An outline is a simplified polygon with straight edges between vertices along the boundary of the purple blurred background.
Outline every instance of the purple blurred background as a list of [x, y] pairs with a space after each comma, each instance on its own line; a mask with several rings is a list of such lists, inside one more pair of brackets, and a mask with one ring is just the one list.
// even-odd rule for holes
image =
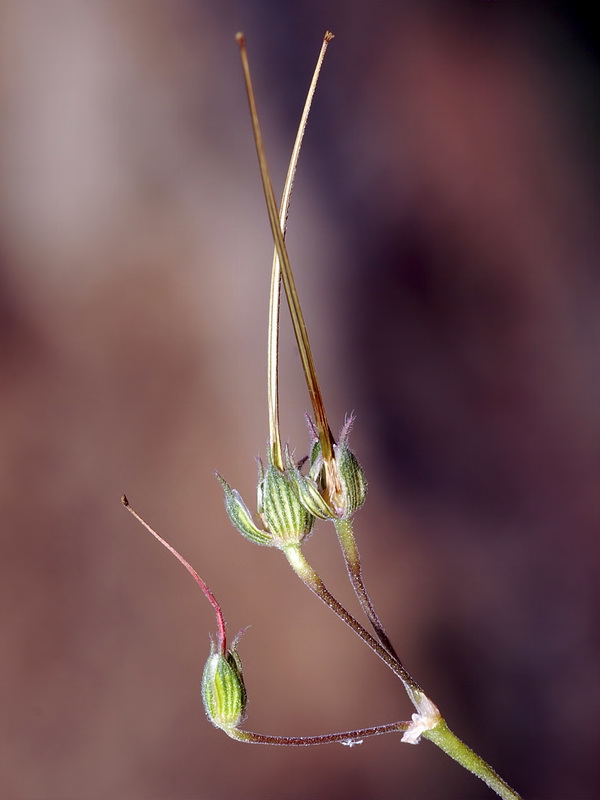
[[[182, 568], [119, 505], [121, 493], [199, 569], [222, 603], [231, 633], [251, 624], [240, 646], [250, 699], [248, 729], [305, 736], [407, 718], [412, 710], [397, 681], [295, 578], [279, 553], [246, 543], [229, 525], [213, 470], [217, 469], [254, 505], [255, 457], [267, 439], [265, 345], [271, 247], [234, 34], [245, 30], [276, 191], [280, 190], [304, 96], [325, 28], [334, 32], [301, 159], [289, 227], [289, 245], [332, 425], [338, 429], [349, 410], [357, 414], [353, 443], [369, 478], [371, 494], [355, 525], [373, 599], [396, 647], [457, 732], [530, 800], [590, 800], [599, 796], [598, 577], [598, 62], [594, 27], [568, 3], [289, 2], [218, 0], [5, 0], [0, 8], [0, 251], [2, 542], [0, 673], [0, 795], [8, 800], [230, 800], [490, 798], [493, 794], [428, 743], [402, 747], [396, 735], [367, 741], [359, 748], [264, 749], [234, 743], [205, 720], [198, 687], [214, 623], [210, 608]], [[282, 431], [300, 457], [305, 451], [307, 398], [287, 318], [282, 327]], [[322, 524], [305, 549], [334, 592], [355, 609], [332, 532]]]

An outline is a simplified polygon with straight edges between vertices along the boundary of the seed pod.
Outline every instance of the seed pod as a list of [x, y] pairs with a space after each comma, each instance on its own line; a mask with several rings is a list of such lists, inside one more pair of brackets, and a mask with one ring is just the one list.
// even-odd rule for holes
[[238, 492], [232, 489], [222, 477], [216, 474], [224, 490], [226, 510], [231, 521], [238, 531], [247, 538], [258, 544], [283, 548], [291, 544], [300, 544], [313, 529], [314, 517], [298, 497], [294, 480], [286, 473], [276, 467], [269, 461], [266, 471], [258, 458], [259, 470], [257, 493], [257, 509], [265, 529], [259, 528], [254, 522], [251, 514]]
[[312, 530], [314, 522], [314, 517], [300, 501], [293, 480], [285, 473], [270, 463], [258, 485], [258, 512], [276, 544], [281, 547], [291, 544], [300, 544]]
[[335, 461], [341, 486], [340, 498], [332, 498], [340, 519], [347, 519], [363, 506], [366, 498], [367, 485], [363, 470], [355, 456], [346, 443], [346, 438], [340, 438], [340, 442], [334, 446]]
[[234, 644], [224, 656], [213, 643], [211, 653], [206, 663], [202, 678], [202, 696], [205, 710], [208, 717], [213, 724], [226, 732], [237, 727], [244, 718], [247, 697], [242, 674], [241, 663]]
[[326, 462], [322, 456], [320, 443], [313, 424], [308, 421], [312, 437], [309, 475], [304, 477], [286, 452], [286, 466], [289, 475], [294, 484], [300, 500], [313, 515], [322, 519], [339, 520], [348, 520], [364, 503], [366, 498], [367, 484], [362, 468], [347, 443], [353, 419], [349, 417], [340, 434], [339, 442], [333, 445], [334, 458]]

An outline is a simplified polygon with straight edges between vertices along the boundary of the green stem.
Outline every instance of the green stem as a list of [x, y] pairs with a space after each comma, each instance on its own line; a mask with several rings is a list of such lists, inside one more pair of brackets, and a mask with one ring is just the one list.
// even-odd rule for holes
[[362, 569], [360, 557], [350, 520], [333, 520], [341, 547], [350, 580], [363, 610], [370, 622], [380, 642], [397, 661], [401, 662], [381, 623], [366, 589], [362, 574]]
[[448, 727], [445, 721], [441, 720], [434, 728], [423, 733], [423, 736], [435, 744], [463, 767], [478, 777], [504, 800], [521, 800], [521, 796], [515, 791], [495, 772], [493, 768], [456, 736]]

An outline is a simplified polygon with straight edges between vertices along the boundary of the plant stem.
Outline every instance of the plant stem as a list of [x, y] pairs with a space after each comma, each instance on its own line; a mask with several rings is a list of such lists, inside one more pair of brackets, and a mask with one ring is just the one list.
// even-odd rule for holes
[[477, 776], [504, 800], [521, 800], [521, 796], [508, 785], [486, 762], [455, 735], [448, 727], [443, 718], [437, 726], [423, 733], [423, 736], [435, 744], [463, 767]]
[[138, 522], [139, 522], [170, 552], [180, 561], [197, 583], [214, 610], [217, 624], [217, 638], [219, 651], [225, 657], [227, 653], [226, 628], [225, 622], [221, 608], [213, 593], [197, 572], [181, 554], [155, 531], [133, 508], [130, 504], [126, 496], [122, 494], [121, 502]]
[[[401, 680], [412, 702], [420, 714], [429, 698], [400, 662], [370, 634], [359, 623], [331, 594], [325, 586], [322, 580], [307, 561], [298, 545], [293, 545], [286, 548], [284, 552], [292, 568], [309, 589], [314, 593], [372, 649]], [[479, 756], [451, 732], [443, 718], [439, 717], [439, 722], [432, 728], [423, 730], [421, 735], [428, 739], [465, 768], [481, 779], [504, 800], [521, 800], [520, 796]]]
[[[506, 784], [488, 764], [452, 733], [434, 705], [399, 660], [375, 611], [363, 581], [360, 560], [350, 523], [337, 522], [336, 528], [353, 588], [379, 640], [375, 639], [331, 594], [304, 556], [298, 544], [283, 547], [286, 558], [300, 579], [378, 655], [402, 682], [417, 711], [411, 723], [401, 723], [342, 734], [334, 734], [316, 737], [275, 737], [232, 729], [226, 731], [231, 737], [244, 742], [280, 745], [305, 745], [347, 740], [399, 730], [406, 731], [403, 740], [416, 743], [422, 734], [468, 770], [480, 778], [504, 800], [520, 800], [519, 795]], [[239, 32], [236, 37], [239, 46], [259, 166], [275, 249], [273, 265], [269, 317], [268, 393], [269, 401], [270, 454], [275, 466], [284, 471], [279, 429], [278, 375], [279, 273], [283, 281], [295, 335], [313, 409], [326, 476], [331, 473], [331, 481], [326, 479], [325, 486], [335, 485], [334, 439], [329, 427], [306, 328], [285, 243], [285, 228], [293, 180], [306, 119], [303, 115], [286, 181], [281, 209], [278, 213], [263, 143], [252, 85], [244, 36]], [[315, 75], [305, 109], [307, 116], [314, 89]], [[317, 69], [317, 74], [328, 39], [327, 33]]]
[[350, 580], [360, 603], [375, 632], [377, 637], [381, 643], [400, 664], [401, 662], [381, 623], [366, 589], [362, 574], [362, 569], [360, 557], [350, 520], [333, 520], [343, 554]]
[[227, 732], [230, 737], [242, 742], [280, 746], [309, 746], [339, 742], [346, 743], [350, 746], [354, 744], [359, 744], [361, 740], [368, 737], [397, 732], [404, 731], [410, 726], [410, 722], [402, 721], [388, 724], [338, 733], [306, 737], [294, 737], [274, 736], [236, 729]]
[[[277, 247], [273, 256], [269, 306], [268, 355], [267, 384], [269, 416], [269, 438], [272, 463], [283, 472], [284, 467], [281, 444], [279, 422], [278, 359], [278, 337], [279, 327], [281, 270]], [[292, 190], [300, 152], [316, 85], [327, 47], [333, 36], [330, 32], [326, 32], [308, 92], [289, 163], [280, 206], [279, 219], [282, 234], [285, 239]]]
[[287, 559], [294, 571], [307, 587], [315, 594], [375, 652], [403, 683], [408, 694], [415, 707], [420, 711], [422, 699], [425, 693], [400, 662], [367, 631], [335, 598], [329, 591], [317, 573], [309, 564], [301, 550], [299, 545], [289, 545], [284, 550]]

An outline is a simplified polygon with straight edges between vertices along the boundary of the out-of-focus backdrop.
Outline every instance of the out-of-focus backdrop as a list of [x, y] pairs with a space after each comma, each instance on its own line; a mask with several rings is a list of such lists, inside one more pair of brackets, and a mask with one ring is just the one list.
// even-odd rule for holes
[[[598, 655], [593, 602], [598, 582], [598, 116], [596, 43], [591, 22], [567, 4], [505, 2], [262, 2], [258, 0], [5, 0], [0, 8], [0, 454], [1, 480], [0, 795], [8, 800], [239, 800], [485, 798], [492, 793], [426, 742], [411, 748], [392, 736], [366, 741], [360, 748], [263, 749], [234, 743], [205, 721], [199, 681], [214, 624], [210, 608], [188, 575], [120, 506], [121, 493], [196, 566], [221, 601], [231, 634], [250, 624], [240, 647], [250, 699], [247, 727], [266, 733], [313, 734], [407, 718], [412, 710], [398, 682], [295, 578], [279, 553], [249, 544], [230, 527], [213, 470], [218, 469], [254, 505], [255, 463], [267, 440], [265, 342], [271, 249], [234, 33], [245, 30], [275, 186], [280, 189], [304, 96], [325, 29], [334, 31], [302, 154], [289, 225], [290, 251], [333, 427], [355, 411], [354, 446], [370, 481], [370, 494], [355, 524], [371, 593], [394, 643], [454, 728], [530, 800], [588, 800], [598, 796]], [[282, 430], [299, 457], [307, 450], [303, 414], [309, 403], [285, 316], [282, 333]], [[335, 593], [355, 609], [332, 532], [321, 524], [306, 549]]]

